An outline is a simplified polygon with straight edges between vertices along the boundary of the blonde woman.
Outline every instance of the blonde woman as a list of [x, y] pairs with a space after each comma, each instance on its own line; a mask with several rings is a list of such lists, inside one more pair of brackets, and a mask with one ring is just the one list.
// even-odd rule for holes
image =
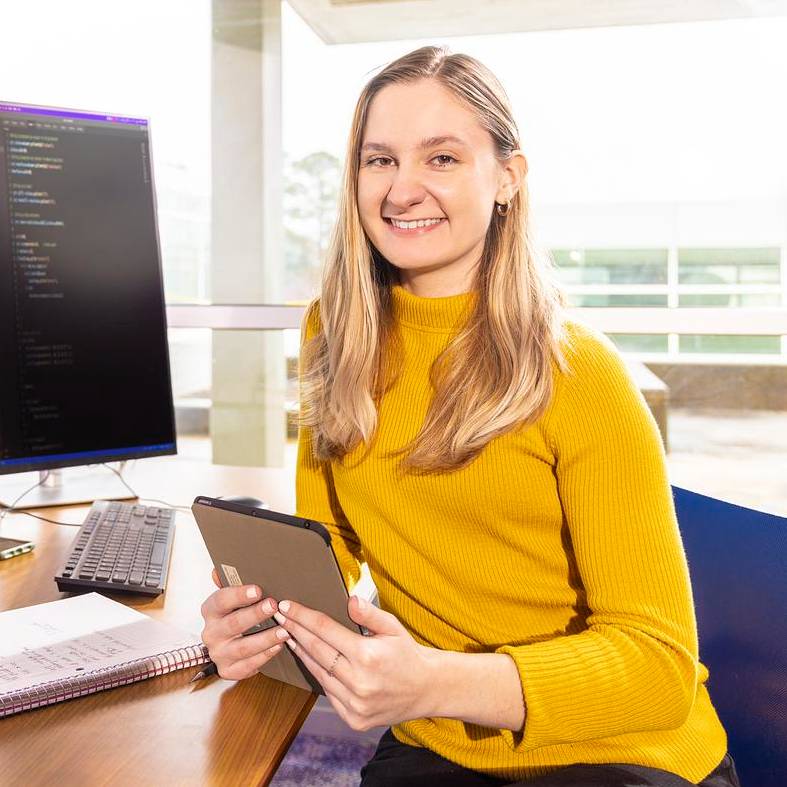
[[[355, 730], [391, 725], [361, 774], [364, 787], [383, 785], [738, 785], [725, 734], [706, 691], [707, 671], [700, 662], [690, 586], [657, 427], [614, 347], [601, 333], [566, 317], [563, 298], [530, 237], [526, 163], [506, 95], [494, 76], [473, 58], [428, 46], [396, 60], [369, 81], [359, 98], [351, 130], [339, 216], [319, 299], [307, 313], [302, 354], [302, 421], [297, 472], [297, 513], [327, 523], [345, 580], [352, 587], [365, 560], [379, 592], [380, 609], [353, 597], [348, 613], [372, 633], [364, 638], [314, 610], [284, 599], [263, 599], [261, 588], [220, 589], [203, 604], [204, 638], [222, 677], [241, 678], [252, 674], [287, 643], [320, 682], [337, 713]], [[237, 634], [272, 614], [280, 625], [240, 641]]]

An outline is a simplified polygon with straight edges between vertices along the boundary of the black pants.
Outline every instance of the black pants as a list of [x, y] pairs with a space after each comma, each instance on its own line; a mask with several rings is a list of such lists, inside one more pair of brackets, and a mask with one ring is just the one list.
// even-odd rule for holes
[[[562, 768], [546, 776], [514, 783], [471, 770], [451, 762], [428, 749], [409, 746], [397, 741], [389, 728], [383, 735], [372, 758], [361, 770], [361, 787], [474, 787], [579, 787], [687, 787], [692, 784], [681, 777], [663, 770], [629, 764], [577, 764]], [[731, 758], [728, 753], [716, 768], [700, 783], [700, 787], [741, 787]]]

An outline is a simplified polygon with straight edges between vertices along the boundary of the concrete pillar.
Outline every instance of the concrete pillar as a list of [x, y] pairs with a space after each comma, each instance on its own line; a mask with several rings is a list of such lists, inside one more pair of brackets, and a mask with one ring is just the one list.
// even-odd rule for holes
[[[280, 281], [283, 267], [281, 97], [281, 21], [279, 0], [212, 0], [212, 199], [211, 296], [213, 304], [256, 304], [281, 302]], [[213, 331], [212, 405], [210, 423], [214, 462], [222, 464], [282, 466], [286, 432], [284, 404], [286, 375], [282, 331]]]

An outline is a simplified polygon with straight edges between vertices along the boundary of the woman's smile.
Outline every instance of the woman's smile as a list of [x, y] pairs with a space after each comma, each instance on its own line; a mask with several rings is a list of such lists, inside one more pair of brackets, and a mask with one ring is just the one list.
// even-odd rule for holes
[[448, 219], [442, 218], [423, 219], [406, 221], [392, 218], [383, 218], [386, 224], [394, 235], [406, 237], [421, 236], [434, 230], [446, 223]]

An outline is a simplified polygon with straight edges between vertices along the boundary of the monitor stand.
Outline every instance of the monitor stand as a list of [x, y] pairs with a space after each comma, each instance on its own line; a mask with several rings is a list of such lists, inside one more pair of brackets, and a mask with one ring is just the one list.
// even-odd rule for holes
[[[77, 468], [68, 468], [64, 479], [62, 469], [19, 474], [9, 478], [0, 476], [0, 504], [7, 507], [13, 505], [21, 509], [68, 505], [83, 503], [91, 503], [97, 499], [113, 500], [135, 499], [135, 497], [114, 472], [108, 468], [99, 465]], [[46, 478], [42, 484], [31, 489], [41, 478]], [[28, 490], [29, 491], [15, 504], [17, 498]]]

